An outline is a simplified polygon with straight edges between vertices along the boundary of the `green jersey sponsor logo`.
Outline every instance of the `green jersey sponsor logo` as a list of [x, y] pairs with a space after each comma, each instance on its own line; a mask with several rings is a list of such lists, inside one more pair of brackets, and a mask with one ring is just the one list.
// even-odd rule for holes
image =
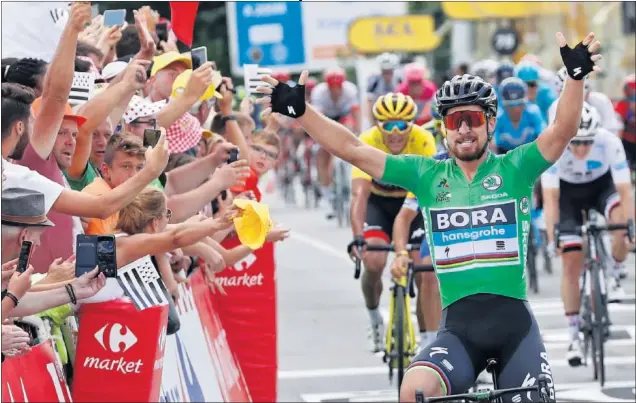
[[501, 176], [494, 174], [496, 175], [490, 175], [483, 179], [482, 184], [483, 188], [489, 191], [495, 191], [502, 187], [503, 181]]

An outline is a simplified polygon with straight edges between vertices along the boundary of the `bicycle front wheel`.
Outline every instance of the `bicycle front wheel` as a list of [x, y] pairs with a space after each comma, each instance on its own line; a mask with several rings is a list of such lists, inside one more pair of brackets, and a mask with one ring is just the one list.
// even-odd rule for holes
[[607, 324], [607, 307], [605, 303], [605, 298], [603, 290], [604, 283], [603, 272], [598, 262], [594, 262], [592, 268], [592, 305], [593, 319], [592, 328], [594, 348], [593, 348], [596, 371], [600, 385], [603, 386], [605, 379], [604, 353], [605, 327]]
[[396, 343], [397, 350], [396, 353], [397, 380], [398, 398], [399, 396], [400, 388], [404, 374], [404, 368], [406, 356], [405, 347], [405, 331], [404, 333], [405, 325], [405, 288], [396, 285], [395, 294], [395, 319], [393, 332]]

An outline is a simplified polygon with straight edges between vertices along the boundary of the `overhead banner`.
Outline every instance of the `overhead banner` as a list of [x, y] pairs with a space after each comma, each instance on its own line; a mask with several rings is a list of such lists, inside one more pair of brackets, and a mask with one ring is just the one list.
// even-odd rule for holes
[[436, 35], [434, 19], [431, 15], [412, 15], [408, 16], [386, 17], [362, 17], [350, 24], [348, 32], [348, 40], [349, 46], [358, 52], [366, 54], [388, 52], [429, 52], [434, 50], [442, 43], [442, 38]]
[[29, 57], [42, 59], [50, 63], [52, 59], [68, 17], [69, 2], [25, 2], [11, 1], [2, 3], [2, 25], [1, 29], [2, 35], [2, 58], [12, 57], [17, 58]]
[[342, 64], [341, 57], [350, 55], [347, 37], [349, 24], [358, 18], [374, 16], [399, 16], [407, 14], [407, 2], [401, 1], [360, 3], [356, 2], [268, 2], [239, 1], [226, 3], [228, 33], [232, 73], [237, 76], [241, 76], [243, 64], [257, 64], [262, 67], [284, 69], [293, 73], [306, 69], [316, 71]]
[[467, 20], [479, 20], [501, 18], [526, 18], [536, 16], [559, 15], [563, 13], [567, 13], [569, 3], [549, 2], [442, 2], [442, 10], [450, 19]]

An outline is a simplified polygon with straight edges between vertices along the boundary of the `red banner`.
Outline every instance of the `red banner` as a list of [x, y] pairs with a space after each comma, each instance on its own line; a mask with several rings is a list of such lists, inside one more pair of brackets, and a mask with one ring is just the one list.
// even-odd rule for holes
[[54, 352], [52, 342], [49, 340], [36, 346], [27, 354], [14, 358], [7, 358], [2, 364], [2, 402], [66, 402], [71, 401], [71, 395]]
[[156, 306], [138, 312], [130, 301], [115, 300], [102, 303], [84, 304], [81, 309], [79, 331], [74, 369], [73, 396], [74, 401], [101, 402], [128, 402], [132, 401], [151, 402], [159, 400], [163, 362], [163, 356], [166, 338], [168, 306]]
[[[211, 296], [215, 297], [218, 315], [227, 333], [227, 338], [231, 351], [237, 356], [251, 395], [254, 401], [265, 402], [275, 402], [277, 394], [277, 330], [276, 307], [276, 287], [274, 253], [273, 243], [267, 242], [264, 246], [232, 266], [217, 274], [215, 281], [225, 289], [226, 295], [217, 292]], [[240, 244], [237, 238], [224, 240], [223, 246], [229, 249]]]

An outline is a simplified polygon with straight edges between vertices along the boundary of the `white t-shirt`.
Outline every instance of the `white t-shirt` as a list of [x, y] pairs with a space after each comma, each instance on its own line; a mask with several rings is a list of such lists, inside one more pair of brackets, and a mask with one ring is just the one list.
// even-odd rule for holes
[[544, 188], [559, 188], [561, 180], [573, 184], [582, 184], [591, 182], [611, 171], [613, 182], [619, 184], [631, 183], [631, 176], [624, 149], [620, 139], [612, 133], [600, 127], [594, 138], [594, 144], [585, 159], [578, 160], [567, 147], [557, 162], [541, 175], [541, 183]]
[[311, 93], [311, 104], [318, 109], [329, 118], [340, 117], [350, 113], [353, 107], [359, 105], [358, 93], [358, 89], [356, 85], [346, 80], [343, 84], [343, 90], [339, 99], [335, 103], [330, 94], [328, 84], [323, 82], [317, 85]]
[[3, 189], [14, 188], [22, 188], [40, 192], [44, 195], [45, 205], [45, 214], [47, 214], [62, 192], [65, 188], [61, 185], [41, 175], [37, 172], [23, 166], [15, 164], [3, 159], [2, 162], [6, 179], [3, 184]]
[[[592, 91], [588, 94], [586, 102], [592, 106], [595, 107], [599, 114], [601, 119], [601, 127], [602, 127], [616, 135], [618, 135], [623, 128], [623, 124], [616, 114], [611, 100], [604, 94], [599, 92], [598, 92]], [[558, 101], [557, 98], [550, 107], [548, 112], [549, 118], [549, 123], [553, 122], [555, 118]]]

